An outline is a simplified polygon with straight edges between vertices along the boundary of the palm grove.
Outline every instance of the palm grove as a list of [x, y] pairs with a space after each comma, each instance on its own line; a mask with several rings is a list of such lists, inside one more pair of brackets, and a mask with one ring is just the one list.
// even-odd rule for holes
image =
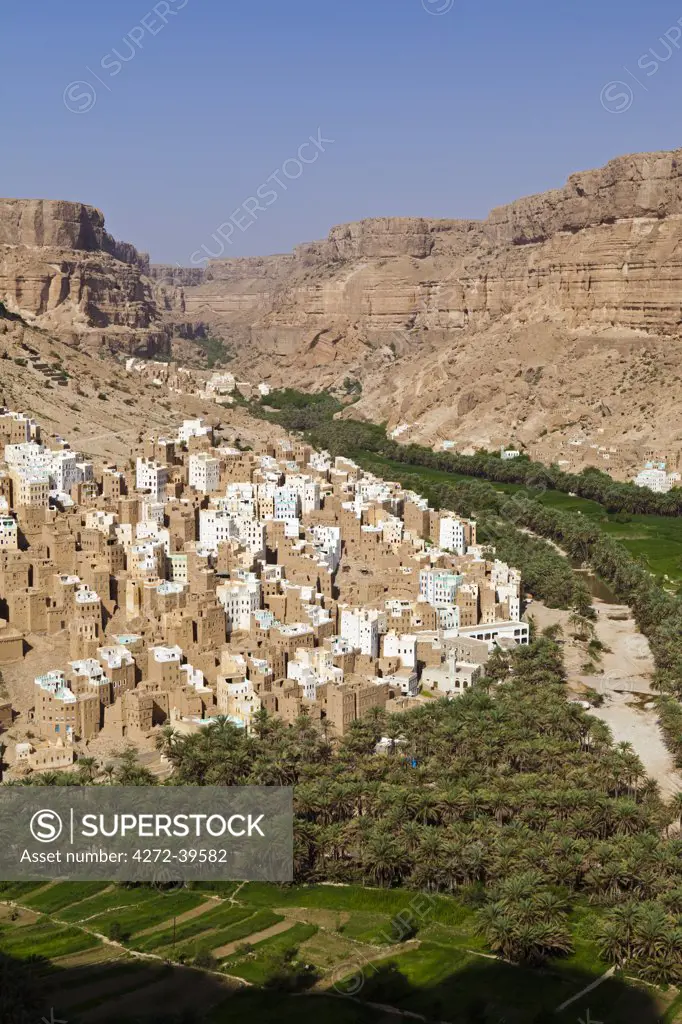
[[[607, 726], [567, 700], [560, 647], [544, 635], [528, 648], [493, 656], [488, 679], [455, 701], [435, 700], [404, 714], [387, 716], [376, 710], [339, 741], [321, 732], [303, 715], [292, 728], [261, 712], [249, 736], [222, 718], [201, 733], [180, 737], [167, 728], [160, 741], [173, 767], [172, 785], [293, 785], [295, 797], [295, 863], [298, 882], [351, 882], [451, 894], [477, 908], [480, 929], [492, 951], [511, 961], [534, 964], [572, 950], [571, 918], [587, 902], [600, 910], [602, 955], [609, 963], [623, 963], [653, 982], [682, 980], [682, 837], [680, 833], [682, 800], [666, 806], [629, 745], [613, 746]], [[129, 751], [102, 774], [82, 762], [80, 782], [153, 785], [154, 780]], [[390, 739], [388, 752], [375, 752], [381, 735]], [[57, 783], [55, 775], [34, 782]]]

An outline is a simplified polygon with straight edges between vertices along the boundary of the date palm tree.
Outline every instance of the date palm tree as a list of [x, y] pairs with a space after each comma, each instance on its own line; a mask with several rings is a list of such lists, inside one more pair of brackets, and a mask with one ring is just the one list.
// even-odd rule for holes
[[673, 796], [669, 803], [669, 807], [674, 820], [677, 822], [680, 832], [682, 832], [682, 791]]
[[79, 757], [77, 764], [77, 768], [80, 781], [86, 784], [92, 784], [97, 774], [97, 760], [93, 757]]
[[155, 745], [157, 750], [161, 751], [164, 755], [168, 756], [172, 750], [174, 742], [178, 734], [176, 730], [171, 725], [164, 725], [155, 738]]
[[383, 831], [376, 830], [371, 834], [364, 851], [365, 869], [377, 885], [384, 886], [389, 886], [408, 874], [410, 863], [407, 852], [401, 843], [391, 835]]
[[269, 731], [271, 720], [270, 716], [266, 708], [260, 707], [254, 714], [251, 719], [251, 729], [259, 740], [263, 740]]

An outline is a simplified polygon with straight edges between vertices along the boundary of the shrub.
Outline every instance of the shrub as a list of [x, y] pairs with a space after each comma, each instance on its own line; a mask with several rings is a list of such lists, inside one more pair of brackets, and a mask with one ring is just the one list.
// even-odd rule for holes
[[124, 929], [118, 921], [113, 921], [109, 927], [109, 937], [113, 942], [126, 943], [130, 937], [130, 933]]

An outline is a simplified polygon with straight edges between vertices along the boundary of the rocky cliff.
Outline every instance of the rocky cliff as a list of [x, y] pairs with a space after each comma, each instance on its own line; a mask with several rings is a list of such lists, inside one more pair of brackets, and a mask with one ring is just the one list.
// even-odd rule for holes
[[[209, 262], [199, 281], [183, 279], [183, 299], [188, 315], [200, 317], [239, 348], [238, 366], [277, 383], [293, 382], [309, 388], [333, 385], [350, 375], [362, 379], [365, 395], [353, 413], [415, 423], [415, 435], [431, 441], [444, 437], [489, 444], [516, 436], [530, 443], [548, 435], [566, 439], [571, 424], [582, 424], [587, 432], [653, 446], [682, 439], [669, 419], [676, 407], [682, 309], [682, 150], [617, 158], [602, 169], [571, 175], [565, 187], [494, 209], [485, 221], [384, 218], [334, 227], [326, 240], [299, 246], [291, 256]], [[655, 377], [640, 372], [640, 361], [653, 358]]]
[[81, 203], [40, 200], [0, 199], [0, 300], [7, 309], [35, 325], [49, 329], [64, 339], [77, 344], [151, 354], [170, 349], [170, 329], [162, 320], [149, 274], [149, 259], [129, 244], [116, 241], [105, 229], [103, 213]]
[[192, 353], [191, 338], [207, 334], [222, 337], [236, 354], [234, 368], [247, 379], [312, 388], [343, 385], [348, 376], [362, 381], [363, 393], [352, 414], [413, 425], [411, 436], [434, 443], [448, 438], [469, 446], [519, 440], [549, 459], [595, 449], [616, 459], [682, 451], [682, 394], [682, 150], [617, 158], [602, 169], [571, 175], [565, 187], [494, 209], [486, 220], [383, 218], [336, 226], [325, 239], [301, 245], [288, 255], [208, 261], [204, 268], [150, 267], [146, 256], [110, 237], [100, 211], [80, 203], [0, 199], [0, 301], [9, 311], [79, 347], [137, 353]]

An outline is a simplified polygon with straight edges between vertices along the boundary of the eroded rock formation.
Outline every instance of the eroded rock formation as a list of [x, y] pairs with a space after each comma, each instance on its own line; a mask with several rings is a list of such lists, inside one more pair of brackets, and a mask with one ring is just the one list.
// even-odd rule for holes
[[149, 259], [129, 244], [116, 241], [105, 229], [103, 214], [92, 206], [62, 201], [0, 199], [0, 299], [7, 308], [35, 325], [48, 328], [66, 340], [134, 352], [152, 352], [168, 349], [170, 335], [168, 326], [162, 322], [149, 272]]
[[11, 311], [75, 344], [139, 353], [171, 352], [171, 341], [208, 333], [222, 337], [236, 354], [234, 368], [247, 379], [312, 388], [340, 385], [348, 376], [362, 380], [363, 394], [352, 414], [414, 425], [413, 436], [432, 442], [447, 438], [470, 444], [492, 444], [513, 439], [547, 446], [546, 457], [556, 457], [577, 432], [588, 443], [614, 444], [635, 453], [682, 450], [680, 383], [682, 379], [682, 150], [617, 158], [602, 169], [571, 175], [565, 187], [494, 209], [485, 221], [384, 218], [336, 226], [324, 240], [300, 245], [289, 255], [207, 261], [203, 267], [148, 266], [147, 257], [107, 234], [101, 212], [78, 203], [0, 199], [0, 300]]
[[[208, 262], [201, 277], [182, 278], [183, 313], [205, 321], [239, 348], [238, 366], [272, 380], [322, 388], [353, 375], [363, 380], [364, 397], [353, 413], [417, 423], [417, 435], [432, 441], [444, 436], [484, 443], [517, 435], [533, 440], [576, 422], [610, 433], [618, 417], [617, 435], [643, 441], [671, 440], [670, 414], [680, 390], [671, 371], [648, 383], [638, 403], [637, 364], [642, 354], [662, 350], [657, 364], [675, 369], [680, 361], [680, 324], [682, 317], [682, 150], [620, 157], [599, 170], [571, 175], [565, 187], [494, 209], [485, 221], [385, 218], [334, 227], [326, 240], [300, 246], [289, 256]], [[625, 366], [623, 379], [610, 364]], [[639, 409], [654, 397], [654, 410]]]

